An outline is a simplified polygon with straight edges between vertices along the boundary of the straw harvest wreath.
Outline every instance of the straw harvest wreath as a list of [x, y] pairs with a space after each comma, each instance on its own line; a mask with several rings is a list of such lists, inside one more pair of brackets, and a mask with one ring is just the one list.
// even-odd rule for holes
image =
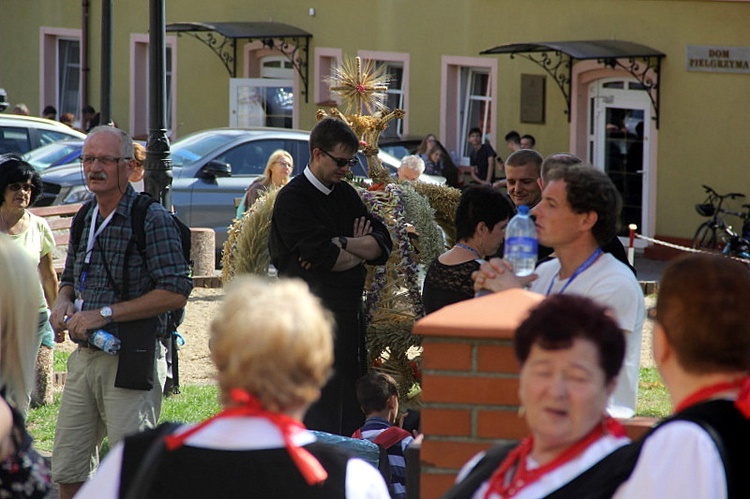
[[[360, 139], [363, 153], [367, 159], [369, 181], [350, 180], [370, 212], [383, 221], [390, 231], [393, 242], [393, 250], [385, 266], [368, 266], [365, 295], [369, 360], [374, 366], [395, 376], [404, 394], [409, 394], [403, 401], [406, 407], [417, 405], [420, 379], [419, 360], [421, 338], [411, 333], [414, 322], [423, 316], [419, 273], [455, 240], [454, 214], [461, 193], [452, 187], [418, 182], [402, 182], [392, 177], [378, 160], [378, 139], [391, 120], [403, 118], [404, 113], [401, 109], [388, 110], [384, 104], [388, 81], [384, 66], [377, 68], [371, 60], [363, 62], [358, 57], [345, 61], [328, 79], [331, 91], [339, 95], [346, 106], [344, 114], [336, 108], [317, 111], [317, 120], [332, 115], [345, 121]], [[229, 236], [224, 248], [222, 280], [226, 283], [238, 274], [248, 273], [267, 275], [270, 263], [267, 243], [270, 229], [273, 206], [278, 190], [272, 188], [259, 198], [240, 219], [234, 221], [229, 230]]]

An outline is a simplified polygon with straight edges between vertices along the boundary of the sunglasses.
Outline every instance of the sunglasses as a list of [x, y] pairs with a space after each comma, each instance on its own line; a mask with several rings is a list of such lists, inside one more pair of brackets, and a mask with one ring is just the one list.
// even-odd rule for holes
[[318, 149], [332, 159], [336, 164], [339, 168], [346, 166], [353, 167], [357, 165], [359, 161], [358, 157], [356, 156], [350, 159], [340, 158], [334, 156], [324, 150]]
[[36, 189], [32, 184], [17, 182], [19, 183], [13, 183], [8, 185], [8, 188], [13, 192], [17, 192], [22, 189], [24, 192], [32, 193], [36, 191]]

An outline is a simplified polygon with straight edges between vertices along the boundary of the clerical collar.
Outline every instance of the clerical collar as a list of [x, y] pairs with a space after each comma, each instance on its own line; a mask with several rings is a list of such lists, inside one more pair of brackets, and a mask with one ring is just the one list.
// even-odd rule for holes
[[321, 192], [326, 195], [330, 195], [333, 191], [333, 187], [330, 189], [317, 179], [310, 169], [309, 164], [303, 172], [305, 176], [312, 184], [315, 187]]

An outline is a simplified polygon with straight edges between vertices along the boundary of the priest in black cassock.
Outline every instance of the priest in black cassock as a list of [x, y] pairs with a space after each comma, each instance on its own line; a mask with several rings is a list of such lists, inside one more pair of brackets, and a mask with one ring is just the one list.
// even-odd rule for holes
[[308, 428], [348, 436], [363, 424], [364, 418], [356, 398], [355, 381], [367, 371], [363, 301], [363, 289], [366, 273], [364, 263], [383, 266], [389, 257], [392, 245], [388, 230], [381, 221], [371, 215], [353, 187], [343, 180], [351, 167], [357, 164], [358, 138], [347, 124], [336, 118], [324, 118], [312, 129], [310, 137], [310, 161], [304, 172], [291, 180], [279, 193], [275, 202], [269, 239], [269, 250], [272, 262], [282, 277], [302, 278], [335, 316], [336, 324], [334, 375], [323, 389], [320, 400], [309, 409], [304, 422]]

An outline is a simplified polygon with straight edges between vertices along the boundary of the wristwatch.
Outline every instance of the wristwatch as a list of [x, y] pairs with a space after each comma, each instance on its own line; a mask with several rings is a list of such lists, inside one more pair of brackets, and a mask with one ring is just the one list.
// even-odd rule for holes
[[104, 318], [106, 322], [106, 324], [108, 324], [112, 321], [112, 317], [113, 313], [112, 308], [109, 306], [105, 306], [101, 308], [99, 312], [102, 318]]
[[341, 249], [342, 249], [346, 250], [348, 241], [348, 238], [343, 236], [339, 236], [339, 242], [341, 245]]

